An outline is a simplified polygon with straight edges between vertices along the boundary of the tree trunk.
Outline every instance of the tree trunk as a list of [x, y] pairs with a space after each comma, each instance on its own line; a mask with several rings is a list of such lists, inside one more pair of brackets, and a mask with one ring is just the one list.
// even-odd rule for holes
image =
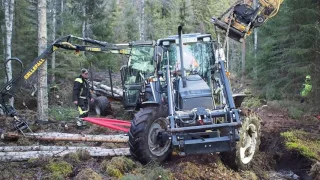
[[[14, 161], [22, 161], [27, 160], [31, 158], [37, 158], [45, 156], [61, 157], [69, 153], [76, 153], [77, 151], [78, 150], [83, 148], [79, 148], [79, 149], [66, 150], [50, 151], [36, 151], [16, 152], [0, 152], [0, 161], [7, 161], [5, 162]], [[85, 150], [88, 151], [90, 156], [96, 157], [115, 156], [129, 156], [130, 154], [129, 148], [106, 149], [100, 150], [88, 149]]]
[[[52, 5], [53, 6], [52, 11], [52, 40], [53, 42], [56, 38], [56, 0], [53, 0]], [[52, 70], [51, 83], [54, 83], [55, 81], [55, 52], [53, 52], [52, 55], [51, 66]]]
[[[10, 58], [11, 58], [11, 54], [12, 48], [11, 49], [12, 41], [13, 22], [14, 8], [14, 0], [5, 0], [5, 14], [6, 40], [6, 60]], [[9, 82], [12, 78], [12, 66], [11, 62], [8, 62], [6, 66], [7, 73], [8, 77], [8, 80]], [[14, 103], [14, 99], [12, 98], [9, 99], [9, 103], [12, 107]]]
[[[5, 38], [7, 37], [3, 36], [6, 34], [5, 24], [1, 24], [1, 30], [3, 35], [2, 38], [2, 43], [3, 47], [6, 47], [5, 41], [6, 42]], [[5, 2], [4, 1], [6, 0], [2, 0], [1, 3], [1, 8], [4, 9], [5, 7]], [[6, 48], [3, 48], [3, 57], [6, 57]]]
[[144, 17], [145, 13], [144, 15], [145, 5], [145, 0], [141, 0], [140, 5], [140, 15], [139, 28], [140, 40], [145, 40], [144, 34], [145, 30], [144, 23], [145, 25], [144, 21]]
[[245, 65], [246, 51], [246, 40], [244, 39], [242, 43], [242, 56], [241, 60], [242, 64], [241, 68], [242, 70], [242, 78], [244, 78], [245, 74]]
[[[76, 141], [95, 142], [109, 142], [120, 143], [124, 143], [128, 141], [128, 136], [120, 135], [82, 135], [78, 134], [58, 133], [26, 133], [25, 136], [27, 138], [39, 140], [50, 141]], [[16, 139], [20, 137], [22, 135], [9, 133], [1, 135], [3, 138], [8, 140], [11, 139]]]
[[[254, 78], [257, 79], [257, 56], [258, 40], [258, 30], [256, 27], [254, 30], [254, 69], [253, 67], [254, 74]], [[255, 9], [258, 8], [257, 4], [257, 0], [253, 0], [253, 5]]]
[[[83, 10], [82, 8], [83, 13], [83, 17], [82, 28], [82, 37], [85, 38], [86, 38], [86, 1], [84, 1], [82, 6]], [[84, 41], [83, 43], [85, 43]]]
[[[38, 72], [38, 77], [37, 106], [37, 113], [38, 117], [37, 117], [39, 121], [48, 121], [48, 103], [47, 82], [47, 61], [46, 61], [39, 67]], [[46, 48], [47, 46], [47, 29], [46, 10], [46, 4], [47, 6], [46, 0], [38, 0], [38, 55], [42, 54]]]
[[124, 95], [123, 94], [123, 90], [122, 89], [118, 89], [113, 87], [113, 91], [111, 91], [111, 87], [110, 87], [106, 85], [101, 84], [103, 83], [93, 81], [94, 86], [96, 86], [105, 90], [111, 93], [114, 93], [120, 96]]
[[63, 17], [64, 9], [64, 0], [61, 0], [61, 4], [60, 9], [61, 7], [60, 11], [61, 23], [60, 29], [61, 27], [61, 35], [62, 37], [64, 33], [63, 29], [64, 31], [64, 15]]
[[101, 147], [94, 147], [72, 146], [47, 146], [39, 145], [35, 145], [33, 146], [0, 146], [0, 152], [4, 153], [5, 152], [16, 152], [35, 151], [55, 151], [74, 150], [86, 150], [97, 151], [101, 151], [108, 150], [108, 149]]

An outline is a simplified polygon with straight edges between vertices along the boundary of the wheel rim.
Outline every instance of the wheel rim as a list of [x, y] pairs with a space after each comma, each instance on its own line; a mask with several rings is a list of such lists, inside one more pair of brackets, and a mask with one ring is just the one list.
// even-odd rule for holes
[[153, 123], [150, 127], [148, 135], [148, 143], [149, 149], [152, 154], [156, 156], [161, 156], [165, 154], [169, 149], [171, 145], [171, 140], [167, 140], [164, 144], [163, 146], [160, 146], [158, 139], [157, 141], [158, 133], [163, 131], [167, 129], [167, 122], [164, 118], [160, 118], [153, 122]]
[[259, 23], [261, 23], [265, 20], [263, 18], [259, 17], [258, 20]]
[[97, 115], [100, 115], [101, 113], [101, 111], [99, 107], [97, 106], [95, 106], [95, 111]]
[[248, 164], [253, 158], [254, 153], [255, 153], [257, 141], [258, 134], [256, 125], [252, 124], [248, 124], [250, 125], [245, 129], [245, 131], [242, 135], [243, 140], [241, 144], [240, 151], [240, 157], [243, 164]]

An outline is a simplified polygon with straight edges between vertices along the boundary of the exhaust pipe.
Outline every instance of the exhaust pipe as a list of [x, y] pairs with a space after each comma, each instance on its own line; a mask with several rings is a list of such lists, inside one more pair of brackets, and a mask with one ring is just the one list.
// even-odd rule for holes
[[181, 74], [182, 72], [181, 77], [182, 75], [183, 88], [185, 88], [187, 86], [186, 83], [185, 71], [184, 66], [183, 56], [182, 43], [182, 26], [181, 24], [178, 28], [179, 42], [180, 54], [181, 70]]

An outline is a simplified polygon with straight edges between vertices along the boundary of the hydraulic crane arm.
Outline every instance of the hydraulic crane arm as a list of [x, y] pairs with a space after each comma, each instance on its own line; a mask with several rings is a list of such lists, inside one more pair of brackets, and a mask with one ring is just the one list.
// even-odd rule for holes
[[[212, 21], [214, 25], [223, 30], [227, 31], [227, 36], [237, 41], [240, 41], [250, 35], [253, 29], [261, 26], [269, 19], [273, 17], [279, 12], [280, 6], [284, 0], [241, 0], [236, 3], [218, 18], [212, 17]], [[256, 6], [252, 1], [256, 1], [257, 2]]]
[[[27, 81], [33, 73], [46, 61], [48, 56], [50, 55], [59, 48], [69, 50], [74, 50], [78, 52], [82, 51], [91, 52], [101, 52], [121, 54], [130, 55], [131, 48], [127, 48], [133, 44], [130, 43], [118, 45], [86, 38], [77, 37], [72, 35], [68, 35], [60, 38], [56, 40], [50, 45], [23, 71], [23, 64], [21, 60], [17, 58], [11, 58], [5, 61], [4, 65], [6, 67], [7, 63], [11, 61], [17, 61], [20, 65], [20, 73], [15, 77], [10, 80], [8, 78], [7, 71], [5, 67], [5, 70], [7, 81], [0, 89], [1, 100], [0, 101], [1, 107], [5, 112], [6, 114], [10, 114], [7, 106], [5, 103], [5, 96], [11, 96], [10, 92], [17, 82], [18, 83], [22, 78]], [[74, 40], [87, 43], [85, 45], [80, 45], [71, 43]], [[119, 48], [123, 46], [126, 48]]]

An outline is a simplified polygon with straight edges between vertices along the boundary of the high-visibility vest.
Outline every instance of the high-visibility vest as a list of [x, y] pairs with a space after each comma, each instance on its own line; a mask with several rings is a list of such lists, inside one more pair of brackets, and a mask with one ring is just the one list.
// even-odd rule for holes
[[304, 87], [302, 91], [301, 92], [301, 96], [304, 97], [308, 96], [308, 95], [311, 91], [312, 89], [312, 85], [308, 84], [304, 84]]

